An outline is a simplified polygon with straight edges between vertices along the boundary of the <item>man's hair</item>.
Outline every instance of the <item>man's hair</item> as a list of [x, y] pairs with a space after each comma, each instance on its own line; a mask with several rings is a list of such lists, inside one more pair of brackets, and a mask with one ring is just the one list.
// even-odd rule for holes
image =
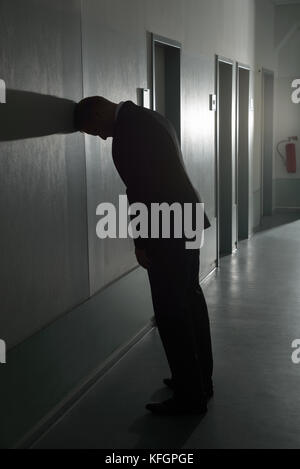
[[82, 100], [78, 103], [76, 104], [74, 114], [74, 126], [75, 130], [79, 131], [83, 129], [84, 129], [85, 125], [89, 122], [92, 116], [95, 105], [98, 101], [98, 97], [87, 97]]

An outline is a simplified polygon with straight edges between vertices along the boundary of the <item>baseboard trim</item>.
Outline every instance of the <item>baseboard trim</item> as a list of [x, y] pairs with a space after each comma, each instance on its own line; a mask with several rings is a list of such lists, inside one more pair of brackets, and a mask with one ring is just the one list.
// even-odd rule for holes
[[108, 371], [112, 368], [141, 340], [154, 328], [152, 319], [144, 328], [129, 341], [113, 353], [95, 370], [73, 390], [29, 432], [15, 445], [11, 449], [29, 449], [41, 439], [61, 419], [87, 394], [96, 383], [103, 378]]
[[212, 264], [211, 264], [210, 268], [205, 272], [201, 275], [200, 276], [200, 282], [201, 284], [206, 283], [215, 272], [216, 271], [218, 267], [217, 268], [217, 263], [216, 261]]
[[296, 213], [300, 212], [300, 207], [278, 207], [273, 211], [276, 213]]

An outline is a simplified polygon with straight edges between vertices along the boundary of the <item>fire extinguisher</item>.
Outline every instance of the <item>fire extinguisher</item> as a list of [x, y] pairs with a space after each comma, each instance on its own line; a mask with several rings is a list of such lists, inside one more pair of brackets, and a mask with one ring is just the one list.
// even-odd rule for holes
[[[287, 140], [280, 141], [277, 146], [277, 151], [283, 161], [288, 173], [296, 173], [297, 171], [296, 154], [296, 147], [295, 143], [291, 143], [294, 141], [298, 141], [298, 136], [293, 136], [295, 137], [290, 137], [289, 136]], [[285, 150], [286, 150], [286, 154], [284, 156], [280, 150], [280, 145], [284, 144], [285, 143], [286, 143]]]

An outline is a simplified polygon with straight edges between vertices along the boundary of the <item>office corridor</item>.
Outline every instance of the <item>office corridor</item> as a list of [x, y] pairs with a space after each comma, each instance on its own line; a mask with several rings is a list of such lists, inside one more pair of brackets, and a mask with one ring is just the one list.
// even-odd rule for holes
[[210, 311], [213, 339], [215, 366], [215, 397], [209, 404], [209, 412], [202, 420], [197, 417], [159, 417], [148, 413], [144, 407], [147, 402], [168, 398], [172, 392], [163, 386], [162, 379], [169, 375], [167, 365], [157, 331], [153, 329], [132, 349], [45, 435], [35, 444], [34, 448], [131, 448], [163, 449], [170, 448], [287, 448], [300, 447], [300, 366], [291, 363], [292, 341], [300, 337], [300, 224], [299, 215], [288, 214], [266, 219], [264, 230], [255, 235], [253, 239], [240, 244], [238, 253], [221, 259], [221, 269], [207, 280], [203, 285]]

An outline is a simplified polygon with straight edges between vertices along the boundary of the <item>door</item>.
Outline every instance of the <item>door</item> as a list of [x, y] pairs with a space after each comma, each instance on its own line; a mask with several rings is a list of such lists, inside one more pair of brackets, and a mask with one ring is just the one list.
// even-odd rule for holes
[[250, 207], [249, 186], [249, 116], [250, 92], [250, 70], [244, 67], [238, 66], [237, 71], [237, 199], [238, 221], [238, 241], [248, 239], [249, 235], [249, 211]]
[[168, 118], [176, 130], [179, 141], [181, 141], [181, 47], [179, 43], [159, 36], [153, 35], [152, 43], [153, 57], [153, 109]]
[[237, 216], [235, 198], [235, 177], [236, 173], [235, 166], [235, 99], [234, 74], [234, 64], [229, 61], [217, 58], [217, 91], [218, 101], [217, 124], [217, 153], [218, 217], [218, 246], [219, 256], [223, 256], [231, 254], [236, 248], [237, 244], [237, 239], [236, 220]]
[[262, 216], [270, 216], [273, 212], [273, 125], [274, 103], [274, 72], [265, 70], [263, 70], [263, 115], [263, 125], [262, 148], [262, 202], [261, 200], [262, 208]]

